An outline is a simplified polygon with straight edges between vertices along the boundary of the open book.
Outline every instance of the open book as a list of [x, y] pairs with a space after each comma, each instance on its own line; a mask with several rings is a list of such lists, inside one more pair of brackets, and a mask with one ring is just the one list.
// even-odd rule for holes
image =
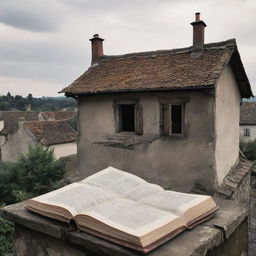
[[71, 184], [57, 190], [32, 199], [28, 200], [26, 208], [34, 212], [65, 222], [69, 222], [73, 219], [79, 229], [97, 236], [146, 253], [188, 228], [188, 229], [209, 218], [218, 208], [213, 200], [210, 196], [199, 195], [182, 193], [166, 190], [156, 184], [151, 184], [136, 176], [122, 171], [112, 167], [109, 167], [79, 182]]

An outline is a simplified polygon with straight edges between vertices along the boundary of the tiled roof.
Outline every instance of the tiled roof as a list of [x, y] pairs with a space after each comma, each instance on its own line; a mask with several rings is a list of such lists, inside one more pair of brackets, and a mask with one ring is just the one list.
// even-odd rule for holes
[[40, 113], [44, 120], [68, 120], [73, 118], [77, 116], [77, 112], [75, 111], [50, 111], [48, 112], [42, 112]]
[[49, 145], [60, 144], [64, 143], [73, 142], [77, 140], [77, 132], [70, 127], [65, 121], [37, 121], [33, 122], [25, 122], [23, 126], [24, 128], [29, 130], [36, 138], [41, 144], [49, 146]]
[[188, 48], [137, 53], [115, 56], [103, 56], [99, 64], [91, 66], [87, 71], [69, 86], [61, 90], [68, 96], [87, 94], [138, 91], [148, 91], [182, 89], [194, 88], [192, 89], [213, 87], [221, 72], [227, 63], [230, 63], [233, 69], [241, 92], [244, 97], [250, 97], [252, 94], [249, 82], [246, 75], [237, 49], [235, 39], [212, 44], [205, 44], [204, 49], [204, 54], [198, 58], [191, 58], [191, 47]]
[[0, 111], [0, 121], [4, 120], [4, 127], [2, 131], [0, 131], [1, 136], [2, 135], [6, 135], [12, 133], [14, 133], [18, 128], [18, 122], [21, 121], [33, 121], [38, 120], [38, 114], [40, 113], [33, 111]]
[[240, 111], [240, 124], [247, 125], [256, 125], [256, 102], [244, 102], [241, 104]]

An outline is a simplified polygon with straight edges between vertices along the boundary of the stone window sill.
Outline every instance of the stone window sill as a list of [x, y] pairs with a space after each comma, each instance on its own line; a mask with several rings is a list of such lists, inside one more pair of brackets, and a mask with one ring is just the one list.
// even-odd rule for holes
[[138, 135], [133, 132], [118, 132], [120, 133], [116, 133], [113, 135], [106, 136], [106, 138], [100, 141], [97, 141], [92, 144], [100, 144], [106, 146], [116, 147], [121, 148], [132, 149], [137, 145], [151, 143], [155, 140], [160, 138], [160, 136], [158, 135], [150, 135], [148, 136]]

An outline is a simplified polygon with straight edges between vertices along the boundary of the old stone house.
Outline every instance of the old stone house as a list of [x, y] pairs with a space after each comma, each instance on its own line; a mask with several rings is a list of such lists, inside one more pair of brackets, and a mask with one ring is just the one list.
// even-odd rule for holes
[[78, 158], [79, 172], [82, 177], [90, 175], [110, 165], [135, 174], [151, 182], [178, 190], [190, 191], [197, 183], [209, 192], [213, 191], [222, 184], [225, 177], [239, 161], [239, 125], [240, 103], [242, 98], [248, 98], [252, 96], [251, 88], [234, 39], [221, 42], [204, 44], [204, 30], [206, 26], [197, 12], [195, 21], [191, 23], [193, 27], [193, 46], [187, 48], [136, 53], [114, 56], [103, 55], [103, 39], [96, 34], [90, 41], [92, 45], [92, 63], [88, 70], [69, 86], [63, 89], [66, 96], [77, 98], [79, 107], [79, 127]]
[[20, 126], [16, 133], [9, 137], [8, 141], [2, 146], [2, 161], [16, 161], [18, 158], [20, 153], [24, 153], [28, 152], [28, 147], [39, 143], [44, 146], [52, 148], [57, 159], [66, 156], [76, 154], [77, 150], [77, 146], [76, 142], [77, 138], [77, 132], [68, 125], [66, 121], [32, 121], [28, 122], [22, 122], [19, 124]]
[[8, 139], [8, 135], [9, 136], [14, 133], [18, 130], [18, 122], [21, 121], [34, 121], [38, 120], [38, 112], [30, 111], [0, 111], [0, 146], [4, 144]]
[[247, 141], [251, 141], [256, 139], [256, 102], [244, 102], [241, 104], [240, 113], [240, 135], [241, 139]]
[[[12, 154], [10, 155], [5, 151], [7, 147], [9, 153], [11, 144], [14, 148], [13, 149], [14, 152], [18, 151], [14, 144], [12, 144], [14, 134], [17, 132], [21, 125], [26, 121], [37, 121], [68, 120], [76, 118], [78, 112], [74, 111], [51, 111], [47, 112], [27, 111], [0, 111], [0, 160], [12, 160]], [[24, 140], [24, 146], [21, 148], [27, 148], [28, 146]], [[2, 151], [6, 152], [3, 152], [4, 157], [2, 157]]]
[[[92, 39], [92, 66], [70, 86], [63, 90], [67, 96], [77, 98], [79, 105], [79, 119], [78, 160], [80, 175], [86, 176], [110, 165], [136, 174], [150, 181], [169, 187], [185, 191], [200, 189], [204, 194], [216, 190], [215, 199], [220, 209], [212, 219], [198, 226], [190, 232], [185, 232], [147, 255], [154, 256], [168, 255], [173, 256], [225, 256], [229, 255], [236, 256], [248, 255], [248, 213], [246, 207], [235, 202], [248, 202], [251, 165], [242, 155], [239, 162], [239, 107], [241, 98], [253, 95], [238, 52], [235, 39], [212, 44], [204, 44], [204, 32], [205, 24], [196, 13], [196, 22], [193, 22], [193, 46], [188, 48], [113, 56], [103, 55], [102, 39], [96, 34]], [[0, 216], [15, 222], [16, 229], [15, 240], [15, 255], [68, 255], [137, 256], [141, 254], [83, 232], [70, 231], [70, 227], [24, 210], [24, 202], [0, 209]], [[256, 251], [251, 251], [254, 256]]]

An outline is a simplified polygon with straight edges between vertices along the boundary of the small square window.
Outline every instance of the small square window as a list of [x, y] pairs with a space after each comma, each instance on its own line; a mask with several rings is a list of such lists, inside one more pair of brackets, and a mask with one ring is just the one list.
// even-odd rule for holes
[[114, 111], [115, 125], [115, 131], [118, 132], [133, 132], [140, 135], [143, 134], [143, 125], [142, 110], [142, 106], [135, 101], [126, 100], [120, 101], [120, 100], [113, 104]]
[[246, 137], [250, 137], [250, 129], [249, 128], [245, 128], [244, 131], [244, 136]]
[[161, 104], [161, 134], [164, 135], [182, 135], [183, 133], [184, 128], [183, 115], [184, 105], [180, 104], [175, 105], [169, 104]]

